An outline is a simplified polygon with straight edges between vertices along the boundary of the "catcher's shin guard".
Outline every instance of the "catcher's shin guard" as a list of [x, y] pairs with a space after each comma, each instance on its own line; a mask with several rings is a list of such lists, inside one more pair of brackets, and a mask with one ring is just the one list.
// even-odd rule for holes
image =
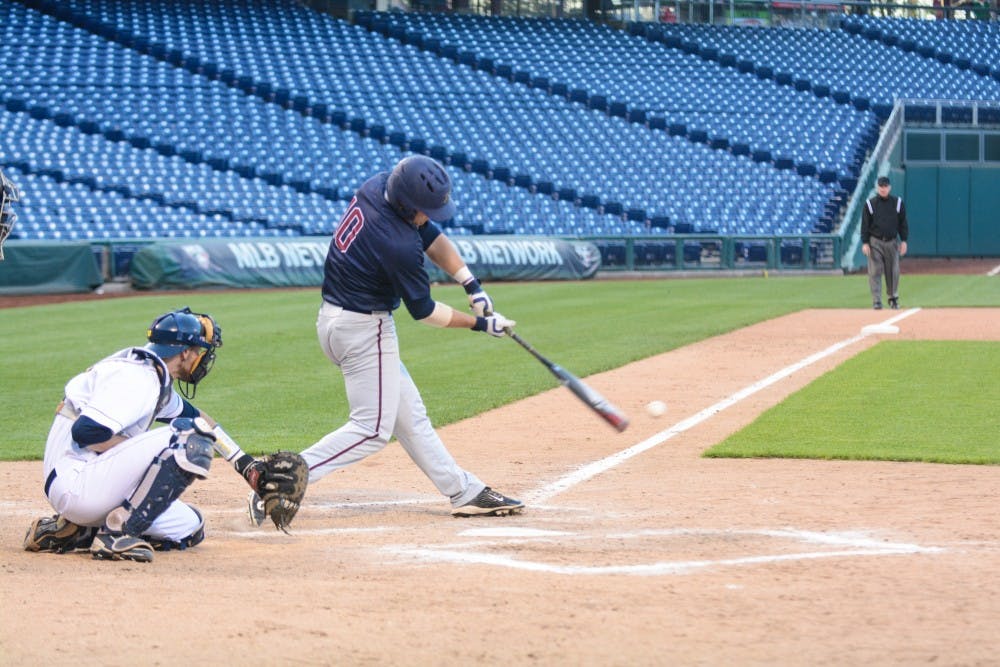
[[23, 546], [26, 551], [35, 552], [47, 552], [64, 553], [78, 549], [86, 549], [96, 532], [96, 528], [79, 526], [58, 515], [40, 518], [32, 522], [24, 538]]
[[122, 532], [128, 535], [139, 536], [147, 532], [155, 519], [161, 514], [198, 478], [203, 478], [207, 475], [213, 450], [209, 439], [199, 435], [190, 435], [184, 443], [175, 442], [155, 457], [131, 497], [110, 513], [105, 522], [105, 529], [114, 532]]

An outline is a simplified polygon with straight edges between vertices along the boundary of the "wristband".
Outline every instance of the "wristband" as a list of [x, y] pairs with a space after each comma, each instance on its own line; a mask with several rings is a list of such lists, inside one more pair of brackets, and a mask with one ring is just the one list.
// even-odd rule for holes
[[486, 332], [488, 331], [488, 323], [486, 318], [477, 316], [475, 324], [470, 328], [475, 331]]
[[463, 284], [464, 289], [469, 296], [477, 292], [481, 291], [481, 284], [477, 279], [473, 277]]
[[466, 293], [470, 295], [481, 290], [481, 286], [479, 282], [471, 272], [467, 266], [463, 266], [451, 276], [464, 287]]
[[249, 475], [248, 470], [256, 460], [249, 455], [245, 454], [236, 459], [233, 463], [234, 468], [249, 481]]

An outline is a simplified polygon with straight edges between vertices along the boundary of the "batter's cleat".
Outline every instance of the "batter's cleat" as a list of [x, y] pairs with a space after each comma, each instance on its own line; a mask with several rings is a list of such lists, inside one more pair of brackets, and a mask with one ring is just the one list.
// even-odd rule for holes
[[30, 526], [24, 538], [23, 546], [26, 551], [35, 552], [47, 552], [64, 553], [80, 549], [86, 549], [91, 541], [96, 529], [77, 525], [57, 515], [36, 519]]
[[92, 558], [99, 560], [125, 560], [137, 562], [151, 562], [153, 558], [153, 549], [151, 545], [141, 538], [117, 532], [100, 531], [95, 537], [90, 547]]
[[266, 516], [264, 504], [260, 497], [255, 491], [251, 491], [248, 496], [247, 501], [247, 508], [249, 520], [252, 526], [256, 527], [260, 527], [263, 523]]
[[899, 308], [898, 299], [896, 298], [890, 298], [889, 301], [890, 308], [894, 310], [898, 310]]
[[452, 515], [456, 517], [487, 516], [500, 516], [520, 513], [525, 508], [521, 501], [508, 497], [486, 486], [473, 500], [466, 504], [452, 510]]

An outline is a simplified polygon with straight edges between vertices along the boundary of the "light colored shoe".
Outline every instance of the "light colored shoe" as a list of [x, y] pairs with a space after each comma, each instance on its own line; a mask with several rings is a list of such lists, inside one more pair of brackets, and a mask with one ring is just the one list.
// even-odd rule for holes
[[151, 562], [153, 558], [153, 549], [150, 544], [141, 538], [121, 533], [115, 533], [103, 530], [95, 536], [90, 548], [90, 553], [94, 559], [103, 560], [125, 560], [137, 562]]
[[500, 516], [520, 513], [525, 508], [521, 501], [508, 497], [486, 486], [473, 500], [466, 504], [452, 510], [452, 515], [458, 517], [483, 516]]
[[263, 523], [266, 517], [264, 503], [255, 491], [251, 491], [247, 498], [247, 508], [249, 520], [252, 526], [256, 527], [260, 527]]

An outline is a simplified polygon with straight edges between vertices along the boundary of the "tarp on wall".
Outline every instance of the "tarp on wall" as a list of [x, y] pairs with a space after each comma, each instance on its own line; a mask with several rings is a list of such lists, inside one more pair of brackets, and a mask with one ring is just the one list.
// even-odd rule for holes
[[[254, 238], [164, 242], [142, 247], [131, 260], [130, 274], [133, 285], [140, 289], [190, 289], [208, 287], [263, 287], [318, 286], [322, 281], [322, 270], [331, 237], [304, 237], [293, 239]], [[600, 252], [592, 242], [534, 237], [495, 236], [497, 237], [451, 238], [474, 274], [482, 280], [574, 280], [592, 278], [600, 266]], [[426, 264], [431, 281], [441, 282], [450, 279], [428, 260]]]
[[89, 292], [104, 283], [97, 259], [89, 243], [8, 241], [4, 247], [5, 260], [0, 263], [0, 294], [14, 295]]

